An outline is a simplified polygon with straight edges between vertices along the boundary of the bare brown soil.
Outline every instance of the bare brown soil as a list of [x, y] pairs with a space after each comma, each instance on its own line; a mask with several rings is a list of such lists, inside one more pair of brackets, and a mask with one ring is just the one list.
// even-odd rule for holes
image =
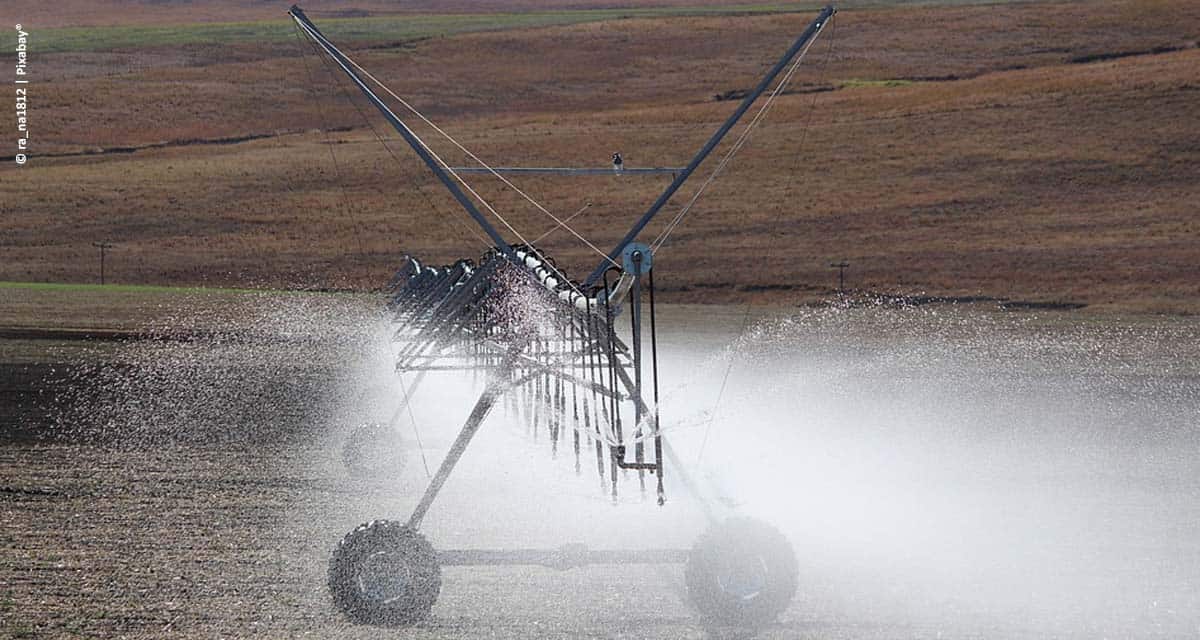
[[[562, 571], [538, 567], [449, 567], [444, 570], [442, 592], [431, 618], [417, 627], [395, 630], [349, 624], [331, 605], [324, 584], [329, 554], [338, 539], [366, 515], [400, 517], [398, 487], [351, 481], [342, 475], [308, 467], [316, 451], [279, 451], [268, 458], [258, 451], [200, 447], [119, 453], [78, 445], [6, 444], [0, 456], [0, 530], [6, 539], [0, 571], [0, 636], [7, 638], [196, 638], [291, 638], [309, 635], [355, 639], [394, 637], [427, 639], [647, 637], [696, 640], [721, 636], [708, 633], [684, 600], [681, 566], [593, 567]], [[820, 557], [807, 557], [804, 590], [781, 620], [753, 637], [762, 640], [841, 637], [883, 639], [1000, 629], [1006, 638], [1038, 638], [1040, 630], [1016, 617], [998, 624], [986, 614], [956, 612], [952, 621], [912, 620], [890, 603], [839, 600], [819, 568]], [[482, 532], [476, 543], [518, 549], [524, 542], [502, 531]], [[534, 520], [527, 511], [520, 514], [490, 514]]]
[[[836, 282], [835, 261], [848, 260], [847, 286], [860, 291], [1086, 304], [1091, 309], [1175, 313], [1200, 311], [1200, 267], [1194, 204], [1200, 196], [1199, 6], [1183, 0], [1117, 1], [843, 10], [750, 144], [676, 232], [658, 258], [660, 286], [670, 301], [760, 301], [798, 303], [829, 297]], [[5, 280], [91, 281], [96, 270], [95, 240], [115, 241], [109, 264], [112, 280], [131, 283], [371, 288], [385, 282], [403, 252], [442, 262], [484, 250], [448, 197], [378, 116], [369, 117], [399, 158], [393, 160], [317, 60], [288, 45], [214, 45], [42, 56], [34, 99], [37, 136], [30, 166], [0, 168]], [[734, 104], [712, 96], [748, 87], [810, 15], [634, 20], [462, 36], [355, 50], [352, 56], [494, 165], [601, 166], [612, 151], [623, 150], [629, 165], [682, 165]], [[594, 203], [572, 226], [605, 250], [666, 184], [662, 177], [530, 178], [518, 183], [561, 217]], [[481, 190], [525, 237], [537, 237], [555, 225], [508, 192]], [[574, 273], [588, 272], [599, 258], [560, 229], [542, 244]], [[456, 164], [463, 159], [425, 130], [420, 131]], [[664, 219], [691, 195], [686, 188]]]
[[[74, 394], [59, 383], [98, 355], [94, 345], [22, 344], [0, 338], [0, 638], [727, 638], [707, 631], [688, 606], [680, 567], [589, 567], [563, 572], [540, 567], [445, 568], [443, 589], [429, 621], [398, 631], [351, 625], [333, 607], [324, 584], [331, 549], [346, 531], [368, 518], [405, 518], [425, 484], [410, 440], [404, 445], [409, 467], [399, 478], [352, 478], [339, 464], [350, 413], [337, 389], [359, 362], [342, 357], [340, 367], [315, 366], [312, 360], [249, 368], [245, 392], [215, 407], [209, 386], [243, 389], [242, 384], [207, 376], [180, 379], [167, 389], [180, 414], [157, 423], [124, 422], [106, 439], [71, 437], [68, 425], [51, 428], [56, 411], [10, 413], [6, 394], [13, 387], [46, 392], [37, 405], [68, 410], [75, 401], [83, 408], [109, 390], [74, 377]], [[754, 637], [763, 639], [956, 637], [1185, 637], [1196, 626], [1196, 436], [1185, 417], [1195, 414], [1197, 382], [1194, 331], [1187, 320], [1141, 318], [1136, 323], [1049, 316], [1025, 324], [1030, 333], [1007, 334], [1001, 346], [1029, 357], [986, 371], [1008, 377], [1023, 370], [1016, 399], [989, 395], [976, 411], [989, 417], [978, 422], [923, 408], [933, 425], [924, 428], [894, 418], [907, 412], [886, 381], [916, 376], [908, 381], [925, 389], [962, 388], [943, 363], [897, 357], [913, 348], [870, 324], [859, 325], [863, 342], [840, 348], [820, 340], [813, 326], [816, 354], [823, 344], [872, 381], [850, 389], [872, 389], [894, 404], [879, 423], [855, 400], [831, 400], [786, 429], [810, 431], [818, 453], [794, 454], [811, 462], [822, 456], [848, 461], [870, 448], [855, 444], [889, 435], [888, 466], [929, 461], [900, 482], [917, 493], [913, 502], [897, 508], [902, 515], [858, 513], [843, 533], [847, 543], [831, 545], [818, 534], [838, 508], [811, 506], [813, 497], [835, 488], [818, 485], [790, 486], [779, 512], [801, 521], [804, 534], [793, 538], [801, 568], [801, 591], [779, 621]], [[473, 447], [423, 529], [438, 548], [552, 548], [562, 543], [586, 542], [594, 548], [633, 536], [640, 545], [685, 549], [703, 529], [703, 517], [673, 488], [667, 507], [638, 508], [636, 503], [615, 507], [589, 493], [593, 478], [554, 473], [570, 456], [548, 456], [548, 443], [491, 420], [482, 438], [501, 436]], [[741, 308], [666, 309], [667, 357], [679, 357], [686, 346], [718, 350], [745, 315]], [[1097, 402], [1110, 420], [1075, 433], [1061, 408], [1038, 415], [1031, 429], [1019, 417], [985, 407], [1012, 407], [1045, 394]], [[905, 549], [894, 546], [910, 520], [932, 520], [946, 529]], [[458, 423], [421, 425], [433, 463], [447, 447]], [[123, 397], [150, 401], [158, 378], [134, 372]], [[846, 393], [835, 366], [812, 377], [824, 396]], [[889, 486], [867, 472], [847, 493], [888, 494]], [[142, 364], [166, 364], [189, 354], [223, 367], [222, 357], [175, 350]], [[1016, 550], [991, 543], [981, 530], [989, 521]], [[41, 370], [14, 368], [19, 353], [37, 354]], [[111, 364], [137, 355], [137, 343], [100, 360]], [[1048, 354], [1027, 344], [1048, 346], [1039, 327], [1059, 331]], [[996, 387], [982, 379], [964, 385], [990, 394]], [[1036, 461], [1023, 464], [1011, 458], [1014, 448]], [[960, 344], [986, 357], [989, 345]], [[967, 322], [989, 322], [983, 315], [965, 315]], [[521, 493], [535, 480], [542, 493]], [[488, 447], [506, 441], [520, 451]]]

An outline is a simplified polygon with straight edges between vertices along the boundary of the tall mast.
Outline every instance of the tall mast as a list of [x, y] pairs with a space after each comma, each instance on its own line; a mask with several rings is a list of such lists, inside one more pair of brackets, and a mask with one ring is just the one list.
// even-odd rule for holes
[[[599, 264], [584, 283], [585, 287], [594, 285], [612, 263], [620, 264], [623, 251], [655, 217], [679, 189], [786, 67], [808, 44], [836, 12], [835, 8], [831, 5], [825, 7], [816, 18], [745, 98], [687, 165], [676, 176], [672, 182]], [[369, 87], [354, 69], [353, 64], [319, 31], [298, 6], [292, 6], [289, 13], [306, 34], [331, 57], [412, 148], [502, 252], [511, 259], [516, 260], [511, 247], [464, 193], [449, 173], [416, 135]]]

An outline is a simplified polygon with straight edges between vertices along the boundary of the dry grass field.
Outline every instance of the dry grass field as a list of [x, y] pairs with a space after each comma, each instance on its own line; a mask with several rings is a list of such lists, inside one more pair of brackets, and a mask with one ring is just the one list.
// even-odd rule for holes
[[[669, 301], [804, 303], [829, 296], [837, 278], [830, 262], [848, 260], [847, 286], [860, 291], [1080, 303], [1096, 310], [1183, 313], [1200, 311], [1200, 246], [1195, 204], [1200, 198], [1200, 5], [1188, 0], [1017, 3], [1013, 4], [853, 7], [841, 12], [747, 147], [668, 242], [659, 257], [659, 285]], [[88, 49], [86, 38], [67, 50], [36, 55], [31, 98], [34, 155], [26, 167], [0, 167], [0, 280], [86, 282], [96, 278], [96, 241], [111, 240], [110, 279], [124, 283], [369, 289], [384, 283], [405, 251], [436, 262], [476, 254], [484, 249], [450, 199], [377, 115], [367, 117], [399, 159], [392, 158], [359, 114], [364, 105], [298, 41], [285, 39]], [[813, 16], [806, 10], [646, 17], [479, 31], [386, 38], [369, 29], [346, 40], [349, 54], [483, 158], [497, 165], [601, 166], [619, 149], [630, 166], [681, 166], [735, 104], [713, 96], [748, 87]], [[517, 182], [561, 218], [593, 203], [572, 225], [606, 250], [665, 185], [665, 177], [526, 178]], [[197, 21], [272, 19], [281, 6], [231, 2], [139, 4], [137, 22], [168, 25], [183, 15]], [[137, 4], [67, 2], [32, 9], [31, 25], [125, 23], [106, 8]], [[526, 238], [540, 236], [554, 223], [479, 175], [473, 180]], [[592, 269], [596, 255], [560, 229], [541, 244], [574, 274]], [[358, 14], [339, 3], [313, 7], [316, 21], [369, 14], [385, 4], [362, 2]], [[652, 239], [714, 165], [710, 161], [646, 235]], [[464, 159], [423, 127], [418, 131], [455, 164]], [[97, 26], [96, 43], [114, 35]]]
[[[47, 27], [134, 25], [176, 25], [190, 23], [226, 23], [277, 19], [293, 2], [266, 2], [258, 0], [83, 0], [62, 0], [51, 4], [27, 7], [27, 22]], [[311, 2], [295, 2], [318, 16], [352, 18], [439, 13], [470, 14], [508, 12], [608, 9], [638, 9], [650, 7], [692, 7], [706, 5], [762, 5], [766, 3], [750, 0], [609, 0], [407, 0], [403, 3], [392, 0], [315, 0]]]

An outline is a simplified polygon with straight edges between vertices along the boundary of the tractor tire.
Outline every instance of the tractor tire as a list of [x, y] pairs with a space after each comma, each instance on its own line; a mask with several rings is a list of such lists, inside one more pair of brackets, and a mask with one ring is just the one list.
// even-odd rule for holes
[[407, 626], [427, 618], [440, 592], [441, 572], [433, 546], [419, 533], [398, 521], [377, 520], [358, 526], [340, 541], [330, 560], [328, 582], [334, 605], [354, 623], [381, 626]]
[[405, 468], [405, 457], [402, 450], [403, 440], [398, 432], [388, 425], [379, 423], [365, 423], [352, 430], [344, 443], [342, 452], [343, 464], [349, 474], [356, 478], [396, 478]]
[[685, 581], [690, 600], [706, 623], [716, 627], [737, 628], [749, 631], [771, 624], [788, 607], [796, 592], [798, 584], [798, 564], [791, 544], [777, 529], [761, 521], [747, 518], [735, 518], [714, 526], [698, 539], [690, 553], [685, 568]]

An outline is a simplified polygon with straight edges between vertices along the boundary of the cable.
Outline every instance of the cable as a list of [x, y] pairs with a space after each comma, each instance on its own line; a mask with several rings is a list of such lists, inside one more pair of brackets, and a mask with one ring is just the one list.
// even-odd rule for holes
[[[567, 217], [563, 222], [568, 222], [582, 214], [585, 211], [592, 206], [592, 202], [587, 202], [584, 206], [570, 216]], [[533, 240], [533, 244], [537, 244], [557, 230], [557, 228], [552, 228]]]
[[418, 425], [412, 410], [408, 389], [404, 382], [402, 373], [397, 372], [397, 374], [403, 394], [403, 403], [408, 412], [413, 429], [414, 434], [427, 478], [433, 478], [431, 473], [420, 436]]
[[[731, 350], [729, 362], [723, 376], [721, 385], [705, 426], [704, 434], [697, 454], [696, 465], [700, 464], [718, 410], [722, 401], [733, 366], [735, 362], [734, 354]], [[800, 157], [805, 143], [815, 109], [818, 93], [814, 92], [813, 97], [803, 129], [800, 143], [797, 150], [796, 157]], [[836, 32], [836, 25], [831, 32], [830, 43], [821, 66], [821, 77], [823, 82], [832, 53]], [[748, 301], [745, 306], [742, 322], [738, 332], [738, 338], [735, 342], [740, 342], [744, 337], [750, 313], [750, 305]], [[796, 67], [794, 65], [780, 85], [789, 80]], [[801, 57], [809, 51], [806, 47]], [[790, 181], [787, 186], [790, 190]], [[768, 250], [772, 245], [768, 245]]]
[[[505, 226], [515, 235], [525, 243], [524, 237], [479, 194], [464, 180], [426, 143], [414, 132], [409, 129], [408, 131], [422, 148], [431, 155], [438, 165], [442, 169], [452, 176]], [[333, 46], [320, 42], [308, 27], [302, 24], [301, 26], [310, 37], [324, 48]], [[335, 62], [349, 73], [349, 68], [335, 58]], [[399, 118], [384, 106], [388, 113], [399, 121]], [[346, 56], [339, 51], [342, 57]]]
[[[348, 95], [344, 86], [338, 84], [339, 89], [351, 105], [358, 113], [364, 122], [371, 131], [376, 139], [399, 166], [404, 166], [404, 162], [390, 146], [376, 128], [362, 107]], [[457, 217], [449, 217], [452, 222], [475, 236], [485, 248], [492, 246], [473, 225], [464, 225]], [[329, 66], [329, 62], [318, 47], [314, 38], [310, 44], [332, 77], [336, 77]], [[435, 208], [432, 201], [426, 193], [417, 184], [417, 191], [424, 198], [431, 209]]]
[[[344, 57], [365, 76], [386, 92], [403, 106], [495, 177], [522, 197], [541, 212], [551, 218], [559, 226], [565, 229], [595, 252], [614, 265], [620, 267], [618, 263], [572, 228], [566, 224], [566, 220], [560, 219], [534, 199], [461, 144], [414, 107], [398, 95], [355, 61], [343, 53]], [[449, 166], [444, 167], [461, 182], [467, 184]]]
[[750, 314], [750, 305], [746, 303], [741, 324], [738, 333], [738, 339], [731, 346], [729, 362], [723, 375], [722, 382], [705, 426], [704, 434], [697, 455], [696, 464], [699, 465], [703, 457], [704, 452], [710, 433], [713, 424], [725, 392], [735, 360], [733, 347], [740, 341], [744, 335]]
[[723, 157], [718, 165], [688, 202], [651, 244], [652, 251], [657, 252], [704, 192], [716, 179], [749, 139], [749, 135], [764, 117], [795, 73], [811, 48], [830, 21], [826, 21], [800, 53], [785, 75], [780, 81], [751, 121], [742, 132], [739, 137]]
[[[620, 266], [597, 247], [529, 196], [459, 143], [360, 65], [344, 53], [339, 51], [342, 57], [352, 66], [398, 101], [407, 109], [516, 192], [594, 251], [616, 266]], [[414, 132], [410, 131], [413, 136], [426, 151], [437, 160], [442, 169], [452, 176], [504, 225], [525, 244], [531, 244], [510, 224], [464, 179]], [[296, 20], [299, 25], [316, 40], [308, 27]]]
[[[328, 125], [329, 120], [322, 102], [318, 101], [319, 118], [323, 124], [325, 142], [331, 158], [335, 173], [335, 181], [342, 196], [342, 201], [347, 213], [350, 213], [349, 208], [350, 199], [347, 194], [339, 163], [335, 153]], [[312, 70], [309, 65], [307, 58], [303, 53], [303, 42], [299, 28], [295, 28], [294, 33], [301, 51], [301, 56], [309, 82], [310, 86], [315, 86]], [[365, 253], [360, 233], [355, 229], [354, 235], [358, 245], [360, 255]], [[321, 55], [317, 51], [318, 58]], [[354, 218], [351, 214], [349, 217]]]
[[[405, 127], [406, 133], [436, 162], [437, 166], [455, 179], [484, 207], [489, 211], [510, 231], [524, 244], [532, 248], [532, 244], [514, 227], [484, 198], [428, 145], [419, 135], [414, 132], [380, 100], [363, 84], [362, 89], [378, 100], [378, 107]], [[326, 50], [330, 57], [349, 75], [353, 77], [354, 73], [347, 64], [355, 66], [370, 76], [362, 67], [348, 58], [342, 52], [322, 38], [319, 38], [314, 30], [293, 16], [294, 21], [309, 35], [312, 40]], [[554, 270], [558, 273], [560, 282], [581, 296], [585, 296], [577, 285], [555, 268]], [[402, 102], [400, 98], [384, 86], [392, 95]], [[557, 218], [547, 211], [546, 213], [560, 223]], [[594, 250], [600, 251], [593, 246], [589, 244]], [[338, 57], [332, 55], [337, 51]], [[384, 147], [391, 152], [385, 143]], [[383, 85], [376, 79], [377, 84]], [[423, 117], [418, 113], [418, 117]], [[610, 262], [616, 263], [610, 259]]]

